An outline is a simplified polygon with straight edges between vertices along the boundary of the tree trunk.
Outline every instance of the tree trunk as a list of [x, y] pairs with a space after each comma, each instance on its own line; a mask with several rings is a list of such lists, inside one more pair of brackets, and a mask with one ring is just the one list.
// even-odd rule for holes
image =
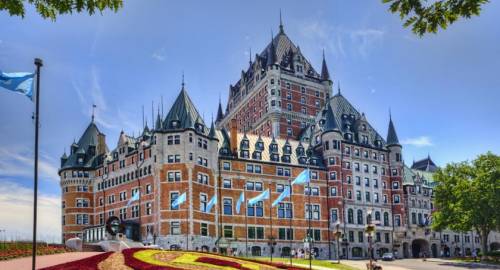
[[488, 252], [488, 238], [490, 231], [486, 229], [481, 229], [480, 238], [481, 236], [482, 253], [481, 260], [483, 260], [487, 257], [486, 256], [485, 254]]

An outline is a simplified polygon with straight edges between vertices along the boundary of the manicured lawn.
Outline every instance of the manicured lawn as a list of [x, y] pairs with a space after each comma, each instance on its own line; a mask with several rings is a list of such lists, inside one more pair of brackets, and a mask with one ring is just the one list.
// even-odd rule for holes
[[[358, 270], [358, 269], [345, 265], [341, 263], [340, 265], [335, 262], [333, 262], [326, 260], [312, 260], [312, 266], [326, 267], [331, 269], [348, 270]], [[309, 260], [307, 259], [293, 259], [292, 262], [295, 265], [304, 267], [305, 266], [309, 266]], [[289, 258], [273, 258], [273, 262], [281, 262], [287, 264], [289, 263]], [[259, 260], [270, 261], [270, 257], [253, 257], [253, 259]]]

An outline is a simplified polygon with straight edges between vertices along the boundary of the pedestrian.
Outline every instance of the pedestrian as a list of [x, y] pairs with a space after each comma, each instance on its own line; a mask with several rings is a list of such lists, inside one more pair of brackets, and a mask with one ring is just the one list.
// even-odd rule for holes
[[473, 261], [476, 262], [477, 260], [477, 252], [478, 251], [474, 250], [472, 252]]
[[294, 248], [293, 250], [292, 248], [291, 253], [292, 258], [295, 258], [296, 254], [296, 250]]

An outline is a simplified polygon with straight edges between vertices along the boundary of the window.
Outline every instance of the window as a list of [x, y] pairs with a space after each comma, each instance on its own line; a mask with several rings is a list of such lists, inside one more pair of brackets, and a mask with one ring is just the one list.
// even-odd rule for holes
[[390, 226], [389, 221], [389, 216], [388, 212], [384, 212], [384, 226]]
[[173, 235], [179, 235], [181, 232], [180, 226], [180, 222], [178, 221], [171, 221], [170, 224], [170, 233]]
[[77, 199], [76, 202], [76, 207], [83, 208], [89, 207], [89, 201], [86, 199]]
[[398, 195], [394, 195], [394, 203], [400, 203], [400, 196]]
[[364, 239], [364, 232], [362, 231], [358, 231], [358, 241], [359, 243], [363, 243]]
[[250, 226], [249, 225], [247, 234], [249, 239], [264, 239], [264, 228], [262, 227], [258, 227]]
[[354, 242], [354, 232], [353, 231], [349, 231], [348, 233], [349, 237], [349, 242]]
[[167, 175], [168, 182], [174, 182], [174, 181], [176, 182], [181, 181], [181, 172], [179, 172], [169, 171]]
[[152, 204], [153, 203], [149, 202], [147, 203], [146, 204], [146, 215], [151, 215], [152, 213]]
[[230, 189], [232, 188], [232, 183], [231, 179], [224, 179], [223, 182], [223, 188]]
[[126, 213], [126, 208], [121, 208], [119, 211], [119, 216], [120, 220], [125, 220], [127, 218]]
[[334, 223], [338, 221], [338, 210], [336, 209], [331, 209], [331, 218], [330, 218], [332, 223]]
[[139, 205], [136, 205], [132, 206], [132, 218], [136, 218], [139, 217]]
[[152, 185], [151, 184], [147, 184], [146, 187], [146, 194], [150, 194], [152, 191]]
[[357, 190], [356, 193], [356, 200], [361, 201], [362, 200], [361, 191]]
[[230, 198], [224, 198], [223, 201], [223, 211], [224, 215], [232, 215], [232, 209], [233, 211], [232, 204], [232, 199]]
[[307, 204], [306, 205], [306, 215], [305, 215], [307, 219], [318, 220], [320, 219], [320, 206], [316, 204], [313, 204], [312, 207], [312, 213], [311, 210], [311, 205]]
[[89, 218], [88, 214], [76, 214], [77, 218], [76, 220], [78, 225], [84, 225], [89, 224]]
[[229, 162], [223, 162], [223, 170], [230, 171], [231, 169], [231, 163]]
[[400, 215], [396, 215], [395, 214], [394, 219], [395, 226], [399, 226], [397, 227], [401, 226], [401, 217]]
[[208, 175], [200, 173], [199, 172], [197, 176], [198, 182], [198, 183], [208, 185]]
[[278, 218], [285, 218], [289, 219], [294, 217], [293, 216], [292, 203], [279, 203], [278, 206]]
[[379, 194], [378, 193], [374, 193], [374, 197], [373, 195], [374, 199], [375, 204], [376, 203], [379, 203]]
[[369, 172], [369, 168], [367, 164], [363, 164], [363, 169], [365, 173], [368, 173]]
[[167, 162], [170, 163], [180, 163], [180, 155], [168, 155], [167, 160], [168, 158]]
[[337, 188], [335, 187], [331, 187], [330, 190], [330, 196], [333, 196], [331, 197], [336, 196], [337, 196]]
[[396, 181], [392, 183], [393, 190], [394, 189], [399, 189], [399, 182]]
[[254, 205], [252, 206], [248, 205], [247, 208], [247, 215], [250, 216], [263, 217], [264, 212], [263, 209], [263, 203], [261, 200]]
[[227, 238], [233, 238], [233, 226], [227, 225], [225, 225], [223, 231], [224, 237]]
[[368, 178], [364, 178], [365, 186], [368, 187], [370, 186], [370, 179]]
[[293, 229], [287, 228], [279, 228], [278, 231], [278, 239], [281, 240], [293, 240]]
[[331, 172], [329, 173], [330, 179], [331, 180], [336, 180], [337, 178], [337, 173], [335, 172]]
[[208, 236], [208, 224], [206, 223], [201, 223], [200, 226], [200, 234], [203, 236]]
[[318, 229], [313, 229], [312, 232], [308, 229], [307, 231], [307, 235], [313, 238], [314, 241], [321, 241], [321, 231]]
[[357, 212], [357, 224], [363, 224], [363, 214], [362, 210], [358, 209]]
[[348, 209], [348, 222], [349, 224], [353, 224], [354, 223], [353, 210], [354, 209]]
[[305, 195], [318, 196], [319, 196], [319, 187], [307, 187], [307, 185], [304, 189], [304, 191]]

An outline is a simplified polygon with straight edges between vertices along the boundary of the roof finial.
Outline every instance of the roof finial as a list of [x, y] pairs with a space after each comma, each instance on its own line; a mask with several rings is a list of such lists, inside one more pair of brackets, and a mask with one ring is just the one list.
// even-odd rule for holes
[[341, 90], [340, 83], [340, 79], [338, 82], [338, 95], [341, 95]]
[[94, 104], [92, 104], [92, 115], [91, 119], [92, 123], [94, 122], [95, 114], [95, 108], [98, 107]]
[[392, 118], [391, 109], [389, 106], [389, 113], [390, 121], [392, 121]]
[[184, 80], [184, 71], [182, 71], [182, 89], [184, 90], [185, 83]]
[[280, 22], [279, 27], [280, 33], [284, 33], [283, 27], [282, 16], [281, 10], [280, 8], [279, 14], [280, 18]]
[[249, 63], [251, 67], [252, 61], [252, 51], [250, 46], [249, 51]]

